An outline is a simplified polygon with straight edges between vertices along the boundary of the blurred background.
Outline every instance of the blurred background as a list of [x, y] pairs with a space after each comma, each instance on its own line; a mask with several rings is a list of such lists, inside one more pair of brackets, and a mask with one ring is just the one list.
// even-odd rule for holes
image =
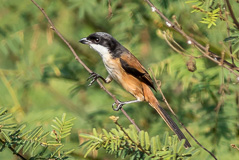
[[[82, 38], [94, 32], [101, 31], [109, 33], [136, 56], [146, 68], [151, 68], [156, 76], [161, 81], [162, 90], [171, 106], [188, 129], [196, 138], [200, 142], [220, 159], [234, 159], [239, 156], [239, 151], [232, 148], [231, 144], [239, 145], [239, 88], [235, 76], [206, 58], [191, 59], [176, 52], [168, 45], [164, 38], [164, 31], [183, 47], [187, 55], [200, 56], [200, 52], [192, 46], [188, 45], [186, 40], [179, 34], [167, 27], [164, 21], [156, 14], [152, 12], [150, 7], [143, 1], [121, 0], [111, 1], [110, 6], [107, 0], [53, 0], [36, 0], [44, 9], [62, 35], [68, 40], [84, 63], [95, 72], [106, 78], [107, 73], [99, 55], [88, 47], [77, 42]], [[67, 145], [75, 149], [72, 159], [82, 159], [84, 152], [79, 149], [80, 140], [79, 133], [91, 133], [93, 128], [104, 128], [108, 130], [115, 126], [108, 116], [114, 115], [120, 117], [120, 122], [126, 128], [130, 123], [122, 113], [113, 111], [111, 106], [114, 101], [95, 83], [89, 88], [87, 79], [89, 74], [76, 60], [67, 46], [54, 32], [50, 27], [46, 19], [34, 4], [29, 0], [22, 1], [14, 0], [0, 0], [0, 106], [5, 107], [13, 114], [17, 123], [25, 123], [30, 128], [42, 125], [45, 130], [51, 131], [52, 119], [66, 113], [67, 117], [76, 117], [71, 136], [66, 139]], [[227, 36], [227, 24], [223, 21], [218, 20], [215, 26], [210, 27], [200, 22], [204, 14], [192, 13], [192, 4], [182, 0], [160, 1], [154, 0], [155, 5], [170, 19], [174, 15], [185, 32], [204, 45], [209, 44], [211, 49], [216, 53], [220, 54], [223, 49], [228, 48], [229, 43], [223, 41]], [[138, 103], [125, 106], [125, 110], [135, 121], [141, 129], [148, 131], [151, 136], [160, 135], [167, 131], [172, 135], [173, 134], [154, 110], [146, 103]], [[115, 81], [109, 84], [105, 84], [106, 88], [123, 101], [135, 99], [131, 95], [125, 92]], [[208, 154], [189, 138], [192, 145], [200, 150], [198, 159], [212, 159]], [[6, 148], [0, 155], [0, 159], [18, 159]], [[100, 150], [96, 159], [115, 159], [101, 150]], [[187, 67], [188, 62], [196, 63], [197, 70], [190, 72]], [[235, 15], [239, 15], [238, 3], [234, 0]], [[155, 93], [161, 104], [166, 108], [159, 92]], [[90, 154], [87, 159], [94, 159], [94, 155]]]

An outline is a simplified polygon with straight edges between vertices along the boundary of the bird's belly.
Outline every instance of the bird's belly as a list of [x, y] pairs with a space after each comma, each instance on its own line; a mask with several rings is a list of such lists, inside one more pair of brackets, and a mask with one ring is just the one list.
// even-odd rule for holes
[[136, 78], [129, 74], [125, 72], [123, 68], [121, 66], [119, 61], [118, 63], [116, 59], [114, 63], [114, 61], [108, 61], [104, 62], [106, 69], [111, 77], [117, 82], [127, 91], [137, 98], [139, 100], [144, 100], [144, 98], [142, 86], [140, 81]]
[[119, 65], [117, 65], [116, 61], [115, 63], [112, 61], [109, 62], [109, 61], [105, 62], [104, 63], [105, 67], [109, 74], [113, 79], [119, 83], [121, 83], [122, 79], [122, 71], [121, 73], [122, 67], [121, 69]]

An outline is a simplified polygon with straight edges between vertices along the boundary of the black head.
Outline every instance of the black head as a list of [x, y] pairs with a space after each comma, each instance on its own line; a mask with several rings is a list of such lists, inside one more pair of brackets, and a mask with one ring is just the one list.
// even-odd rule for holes
[[103, 46], [107, 48], [111, 51], [113, 52], [116, 48], [118, 44], [119, 46], [119, 42], [116, 41], [110, 34], [103, 32], [98, 32], [94, 33], [85, 38], [81, 39], [80, 42], [84, 44], [97, 44]]
[[97, 32], [95, 33], [94, 33], [85, 38], [82, 38], [79, 42], [83, 43], [84, 44], [90, 45], [93, 49], [100, 53], [100, 55], [104, 54], [106, 53], [106, 49], [113, 57], [117, 57], [120, 53], [122, 51], [126, 49], [116, 40], [109, 34], [104, 32]]

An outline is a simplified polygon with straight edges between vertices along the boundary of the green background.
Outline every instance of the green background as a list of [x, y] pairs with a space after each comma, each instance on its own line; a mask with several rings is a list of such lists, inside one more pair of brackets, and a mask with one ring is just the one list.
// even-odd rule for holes
[[[111, 2], [112, 16], [108, 17], [108, 4], [106, 0], [36, 0], [42, 6], [55, 25], [55, 26], [70, 43], [84, 63], [97, 73], [106, 78], [107, 74], [99, 55], [88, 47], [77, 42], [82, 38], [94, 32], [101, 31], [110, 33], [123, 45], [131, 51], [142, 63], [147, 68], [152, 68], [155, 75], [162, 82], [162, 89], [168, 101], [180, 119], [199, 142], [216, 155], [220, 159], [236, 159], [239, 155], [239, 151], [232, 148], [229, 144], [235, 144], [239, 146], [238, 138], [239, 134], [239, 88], [234, 75], [212, 62], [204, 58], [195, 59], [197, 67], [196, 72], [189, 72], [186, 65], [190, 58], [179, 54], [170, 48], [163, 37], [163, 31], [169, 32], [185, 50], [185, 54], [197, 56], [202, 54], [195, 48], [187, 44], [186, 40], [180, 35], [166, 26], [165, 22], [156, 14], [152, 12], [150, 7], [143, 1], [117, 0]], [[65, 140], [68, 146], [76, 149], [72, 155], [72, 159], [82, 159], [85, 152], [79, 149], [79, 144], [83, 141], [79, 137], [79, 133], [90, 133], [93, 128], [104, 128], [108, 130], [114, 126], [113, 122], [108, 117], [112, 115], [119, 116], [121, 124], [126, 128], [130, 123], [121, 112], [114, 112], [111, 107], [113, 100], [95, 83], [89, 88], [86, 80], [89, 74], [76, 60], [67, 46], [54, 32], [50, 27], [46, 19], [34, 4], [29, 0], [0, 0], [0, 106], [6, 107], [12, 113], [18, 123], [26, 123], [30, 129], [41, 124], [45, 130], [52, 130], [51, 124], [54, 117], [60, 117], [65, 112], [69, 118], [76, 117], [71, 136]], [[219, 53], [229, 44], [223, 41], [227, 36], [226, 24], [222, 21], [217, 21], [217, 26], [208, 29], [206, 25], [199, 22], [204, 15], [192, 13], [192, 4], [187, 4], [182, 0], [174, 0], [170, 1], [153, 1], [160, 10], [170, 19], [175, 14], [184, 31], [204, 45], [209, 43], [214, 52]], [[141, 129], [148, 131], [151, 136], [161, 135], [166, 131], [172, 133], [159, 116], [147, 103], [138, 103], [125, 106], [125, 110], [135, 121]], [[116, 97], [123, 101], [135, 99], [131, 95], [125, 92], [116, 82], [105, 85]], [[208, 154], [189, 138], [192, 145], [201, 151], [194, 159], [212, 159]], [[115, 159], [101, 150], [97, 153], [89, 155], [87, 159], [92, 159], [98, 154], [97, 159]], [[9, 150], [4, 150], [0, 155], [0, 159], [17, 159]], [[166, 107], [159, 92], [155, 93], [161, 104]], [[239, 15], [238, 3], [234, 2], [235, 15]]]

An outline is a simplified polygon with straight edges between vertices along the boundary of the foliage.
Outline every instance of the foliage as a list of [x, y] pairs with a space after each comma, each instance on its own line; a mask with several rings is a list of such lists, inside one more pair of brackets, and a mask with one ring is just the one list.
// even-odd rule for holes
[[29, 157], [27, 158], [32, 160], [37, 159], [67, 159], [69, 154], [75, 150], [71, 149], [66, 150], [61, 142], [62, 139], [70, 135], [72, 123], [72, 119], [65, 121], [66, 115], [63, 113], [62, 118], [60, 121], [57, 117], [53, 120], [58, 127], [54, 126], [52, 127], [60, 131], [54, 135], [52, 140], [46, 140], [50, 133], [49, 131], [45, 132], [43, 131], [43, 127], [41, 126], [36, 127], [33, 129], [26, 130], [26, 125], [24, 124], [19, 125], [16, 123], [12, 122], [13, 117], [12, 114], [7, 113], [8, 111], [4, 108], [0, 108], [0, 137], [1, 147], [0, 151], [2, 152], [4, 149], [9, 148], [13, 153], [18, 155], [22, 154], [22, 157]]
[[233, 51], [233, 55], [234, 54], [238, 53], [239, 49], [239, 31], [234, 29], [231, 29], [232, 35], [224, 39], [225, 42], [231, 42], [233, 46], [237, 46], [237, 48]]
[[131, 160], [139, 160], [146, 159], [144, 160], [152, 159], [150, 160], [163, 159], [167, 160], [172, 159], [188, 159], [195, 155], [198, 151], [193, 148], [185, 149], [184, 147], [185, 139], [178, 143], [178, 139], [176, 136], [170, 137], [167, 132], [164, 135], [162, 140], [160, 140], [159, 136], [151, 137], [150, 139], [148, 132], [143, 131], [137, 132], [136, 128], [131, 124], [128, 129], [123, 128], [118, 122], [115, 122], [117, 126], [109, 131], [109, 132], [102, 128], [102, 132], [97, 132], [95, 128], [93, 130], [93, 135], [81, 133], [80, 136], [86, 139], [90, 139], [81, 144], [81, 148], [86, 148], [85, 158], [89, 153], [89, 152], [103, 148], [106, 152], [110, 154], [114, 154], [116, 158], [120, 157], [124, 159], [129, 156]]
[[[145, 68], [151, 67], [156, 76], [161, 82], [161, 86], [166, 98], [180, 119], [198, 140], [203, 145], [221, 159], [233, 159], [239, 155], [238, 150], [232, 148], [231, 144], [239, 145], [238, 119], [239, 115], [238, 111], [239, 91], [237, 78], [229, 71], [220, 67], [213, 62], [203, 57], [194, 59], [196, 68], [194, 72], [189, 72], [187, 66], [191, 56], [201, 56], [200, 52], [192, 45], [187, 45], [187, 40], [166, 25], [165, 21], [158, 17], [144, 1], [132, 0], [115, 0], [110, 3], [112, 13], [109, 17], [109, 3], [105, 0], [63, 0], [46, 1], [36, 0], [49, 16], [57, 28], [70, 43], [84, 62], [94, 71], [104, 77], [108, 76], [98, 54], [77, 42], [82, 38], [96, 31], [102, 31], [110, 33], [123, 45], [128, 49], [144, 64]], [[72, 159], [83, 159], [84, 155], [78, 147], [80, 139], [78, 133], [86, 132], [93, 136], [92, 128], [109, 130], [115, 126], [106, 118], [113, 114], [121, 117], [121, 123], [124, 127], [129, 125], [128, 120], [119, 112], [112, 111], [111, 106], [114, 101], [95, 84], [88, 88], [86, 79], [89, 75], [75, 59], [67, 47], [55, 34], [40, 11], [34, 6], [30, 0], [20, 2], [16, 0], [0, 0], [0, 21], [0, 107], [5, 106], [9, 114], [15, 115], [11, 121], [3, 121], [12, 128], [1, 132], [1, 140], [5, 134], [11, 139], [10, 133], [14, 133], [19, 127], [23, 126], [22, 133], [27, 133], [24, 137], [30, 136], [31, 131], [41, 131], [34, 137], [42, 142], [52, 141], [53, 146], [49, 146], [45, 152], [48, 157], [62, 145], [60, 152], [72, 148], [76, 149], [70, 154]], [[236, 65], [239, 66], [238, 55], [238, 30], [234, 25], [230, 16], [226, 19], [224, 7], [224, 1], [212, 0], [195, 1], [195, 3], [185, 3], [185, 0], [151, 0], [165, 16], [172, 20], [173, 15], [184, 31], [204, 46], [209, 45], [211, 50], [220, 56], [225, 50], [225, 59], [231, 63], [230, 47]], [[125, 110], [134, 120], [140, 128], [154, 137], [162, 138], [165, 131], [172, 133], [154, 110], [145, 103], [139, 103], [126, 106]], [[63, 112], [70, 117], [76, 117], [76, 123], [72, 126], [71, 135], [61, 139], [61, 144], [56, 140], [63, 131], [52, 121], [52, 117], [61, 117]], [[122, 101], [135, 99], [120, 88], [116, 82], [104, 85]], [[162, 34], [165, 31], [171, 35], [173, 40], [183, 48], [183, 52], [186, 56], [179, 54], [170, 48]], [[94, 154], [88, 154], [87, 159], [116, 159], [102, 149]], [[6, 144], [0, 155], [0, 159], [16, 159]], [[213, 13], [216, 26], [202, 23], [202, 18], [207, 18], [211, 21], [208, 14], [219, 8], [219, 12]], [[196, 155], [191, 159], [210, 159], [209, 155], [190, 140], [192, 144], [201, 151]], [[238, 1], [230, 1], [235, 15], [239, 15]], [[33, 153], [35, 156], [44, 146], [39, 145]], [[23, 156], [31, 157], [31, 146]], [[50, 133], [44, 139], [38, 139], [45, 133]], [[155, 93], [159, 101], [162, 101], [161, 95]], [[159, 102], [164, 107], [165, 103]], [[201, 8], [203, 12], [196, 9]], [[193, 9], [195, 13], [191, 13]], [[57, 128], [53, 128], [51, 124]]]
[[193, 0], [191, 1], [186, 1], [186, 3], [195, 3], [195, 5], [191, 6], [194, 8], [192, 12], [192, 13], [196, 12], [200, 12], [205, 15], [200, 22], [208, 25], [208, 28], [211, 28], [212, 26], [216, 26], [216, 21], [220, 20], [219, 19], [219, 18], [224, 19], [222, 16], [223, 12], [222, 7], [223, 6], [222, 1], [214, 0]]
[[[225, 42], [231, 41], [232, 42], [232, 46], [235, 46], [235, 48], [232, 54], [234, 54], [238, 53], [239, 47], [238, 43], [239, 41], [238, 30], [239, 28], [234, 25], [236, 24], [233, 25], [234, 22], [228, 18], [232, 14], [236, 14], [234, 13], [229, 13], [227, 3], [226, 5], [225, 1], [215, 0], [190, 0], [192, 1], [187, 1], [185, 2], [191, 4], [195, 4], [192, 6], [193, 10], [191, 13], [195, 13], [194, 12], [203, 14], [204, 16], [200, 22], [208, 25], [208, 28], [210, 28], [218, 23], [218, 21], [223, 21], [221, 22], [227, 23], [227, 32], [230, 33], [227, 38], [224, 39]], [[234, 6], [232, 5], [237, 3], [236, 2], [227, 2], [232, 4], [229, 5]]]

